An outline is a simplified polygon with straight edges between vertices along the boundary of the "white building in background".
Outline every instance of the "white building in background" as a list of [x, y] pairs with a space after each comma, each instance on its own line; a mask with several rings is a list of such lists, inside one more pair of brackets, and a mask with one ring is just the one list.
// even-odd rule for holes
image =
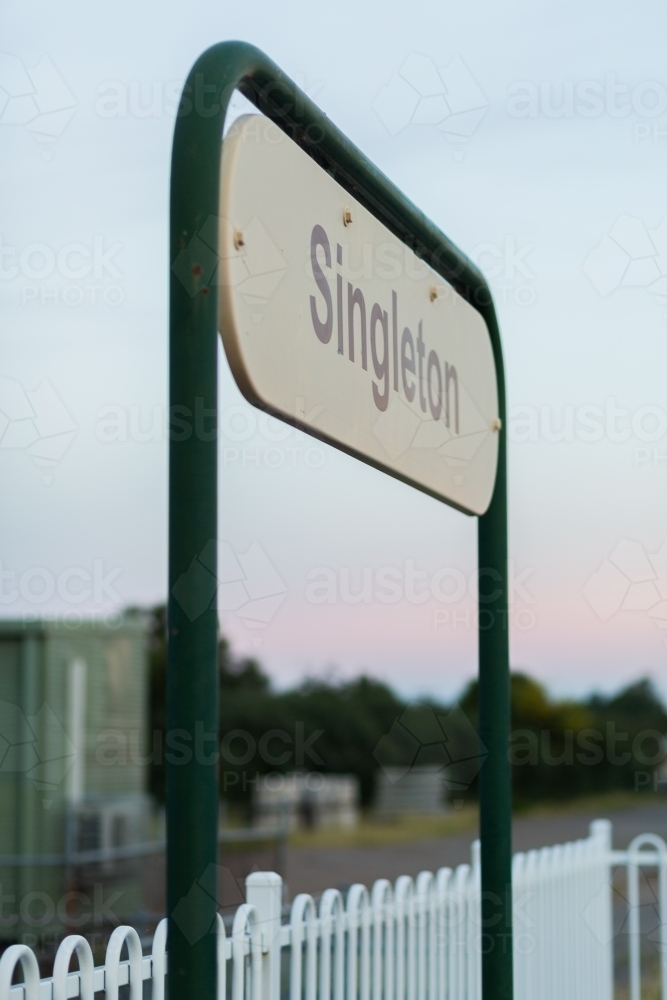
[[289, 829], [330, 827], [351, 828], [357, 824], [359, 817], [359, 783], [357, 777], [350, 775], [324, 774], [318, 772], [294, 772], [286, 774], [273, 773], [263, 776], [255, 793], [254, 810], [257, 824], [264, 826], [286, 824]]
[[414, 766], [408, 770], [401, 767], [384, 767], [377, 774], [376, 813], [387, 816], [409, 813], [420, 814], [442, 814], [447, 810], [444, 777], [442, 768], [437, 765]]

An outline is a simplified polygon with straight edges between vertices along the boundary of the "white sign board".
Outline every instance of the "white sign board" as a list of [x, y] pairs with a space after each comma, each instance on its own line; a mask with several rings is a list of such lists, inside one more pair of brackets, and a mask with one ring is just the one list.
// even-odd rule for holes
[[482, 316], [275, 125], [258, 114], [235, 121], [223, 144], [220, 203], [218, 284], [221, 334], [235, 379], [248, 400], [373, 465], [471, 514], [482, 515], [490, 503], [496, 475], [499, 425], [496, 375], [489, 333]]

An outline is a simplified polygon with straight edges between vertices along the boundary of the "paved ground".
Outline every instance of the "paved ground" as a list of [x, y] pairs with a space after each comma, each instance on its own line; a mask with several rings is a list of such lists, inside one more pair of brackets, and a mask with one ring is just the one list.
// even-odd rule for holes
[[[384, 877], [393, 880], [401, 874], [416, 876], [423, 869], [434, 871], [443, 866], [453, 867], [470, 859], [470, 845], [476, 834], [467, 833], [397, 845], [373, 847], [325, 848], [286, 848], [286, 877], [290, 898], [301, 892], [318, 894], [328, 887], [342, 887], [354, 882], [361, 882], [369, 886], [378, 878]], [[517, 818], [513, 825], [513, 851], [522, 851], [586, 837], [590, 821], [601, 817], [599, 812], [570, 812], [558, 814], [525, 816]], [[639, 807], [608, 810], [603, 817], [612, 820], [614, 848], [624, 848], [638, 833], [653, 832], [667, 838], [667, 800], [665, 805], [647, 804]]]

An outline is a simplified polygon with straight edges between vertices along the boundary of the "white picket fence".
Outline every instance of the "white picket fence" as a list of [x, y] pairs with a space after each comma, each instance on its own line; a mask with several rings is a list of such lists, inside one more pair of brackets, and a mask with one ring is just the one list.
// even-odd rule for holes
[[[282, 879], [275, 873], [253, 873], [246, 881], [246, 902], [236, 910], [230, 937], [218, 915], [218, 1000], [262, 1000], [281, 1000], [281, 950], [289, 949], [289, 1000], [481, 1000], [481, 954], [485, 946], [485, 931], [480, 925], [479, 846], [474, 844], [471, 863], [395, 880], [377, 880], [370, 892], [361, 884], [352, 885], [344, 899], [339, 890], [327, 889], [317, 903], [306, 893], [295, 897], [287, 923], [282, 923]], [[662, 956], [662, 999], [667, 1000], [667, 844], [651, 833], [635, 839], [626, 852], [611, 849], [611, 823], [598, 819], [585, 840], [515, 855], [513, 866], [515, 1000], [613, 1000], [612, 872], [615, 866], [627, 867], [631, 1000], [640, 1000], [639, 870], [643, 866], [658, 868]], [[166, 923], [164, 919], [155, 930], [151, 955], [144, 956], [138, 934], [132, 927], [117, 927], [110, 937], [104, 966], [95, 968], [89, 942], [77, 935], [65, 938], [57, 951], [52, 978], [40, 980], [37, 959], [28, 946], [11, 945], [0, 958], [0, 1000], [93, 1000], [94, 993], [104, 990], [107, 1000], [118, 1000], [120, 986], [130, 985], [130, 1000], [141, 1000], [144, 981], [152, 980], [152, 1000], [165, 1000]], [[23, 982], [11, 985], [20, 965]], [[79, 971], [68, 971], [75, 952]], [[120, 959], [126, 945], [129, 959]]]

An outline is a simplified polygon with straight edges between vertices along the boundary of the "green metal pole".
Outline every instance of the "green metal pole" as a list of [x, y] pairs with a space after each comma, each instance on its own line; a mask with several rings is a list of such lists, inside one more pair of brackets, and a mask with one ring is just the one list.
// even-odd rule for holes
[[[212, 747], [203, 745], [203, 734], [213, 734], [217, 742], [218, 721], [216, 578], [217, 494], [217, 337], [216, 296], [201, 279], [203, 263], [194, 254], [188, 284], [170, 272], [170, 439], [169, 462], [169, 575], [166, 766], [168, 959], [168, 995], [171, 1000], [210, 1000], [215, 996], [216, 972], [215, 938], [218, 789], [216, 766], [205, 761]], [[187, 246], [208, 215], [216, 213], [217, 200], [207, 201], [217, 189], [221, 133], [212, 144], [199, 116], [189, 115], [177, 120], [172, 161], [170, 263]], [[197, 752], [198, 732], [202, 751]]]
[[496, 1000], [511, 1000], [513, 988], [512, 947], [511, 832], [511, 785], [508, 755], [510, 724], [510, 698], [507, 542], [507, 465], [505, 393], [502, 355], [495, 317], [491, 310], [485, 317], [492, 334], [498, 383], [500, 420], [498, 467], [495, 487], [490, 508], [478, 521], [479, 623], [479, 716], [480, 739], [489, 753], [479, 775], [482, 909], [481, 945], [482, 949], [482, 992], [484, 998], [492, 997]]
[[[217, 734], [217, 700], [215, 561], [217, 481], [217, 298], [215, 280], [220, 163], [223, 124], [233, 90], [238, 88], [347, 190], [473, 304], [484, 317], [491, 336], [497, 370], [501, 421], [505, 419], [502, 350], [490, 291], [479, 271], [333, 124], [280, 69], [260, 51], [242, 42], [225, 42], [206, 50], [193, 66], [181, 98], [173, 142], [171, 188], [170, 259], [170, 366], [169, 583], [167, 728], [167, 891], [170, 1000], [203, 1000], [215, 997], [215, 876], [218, 790], [216, 772], [205, 737]], [[479, 609], [493, 613], [493, 625], [483, 613], [480, 622], [480, 735], [489, 752], [481, 774], [482, 906], [483, 920], [483, 1000], [510, 1000], [512, 994], [510, 804], [507, 754], [508, 714], [506, 460], [504, 427], [500, 433], [498, 476], [491, 508], [479, 521], [479, 561], [483, 594]]]

